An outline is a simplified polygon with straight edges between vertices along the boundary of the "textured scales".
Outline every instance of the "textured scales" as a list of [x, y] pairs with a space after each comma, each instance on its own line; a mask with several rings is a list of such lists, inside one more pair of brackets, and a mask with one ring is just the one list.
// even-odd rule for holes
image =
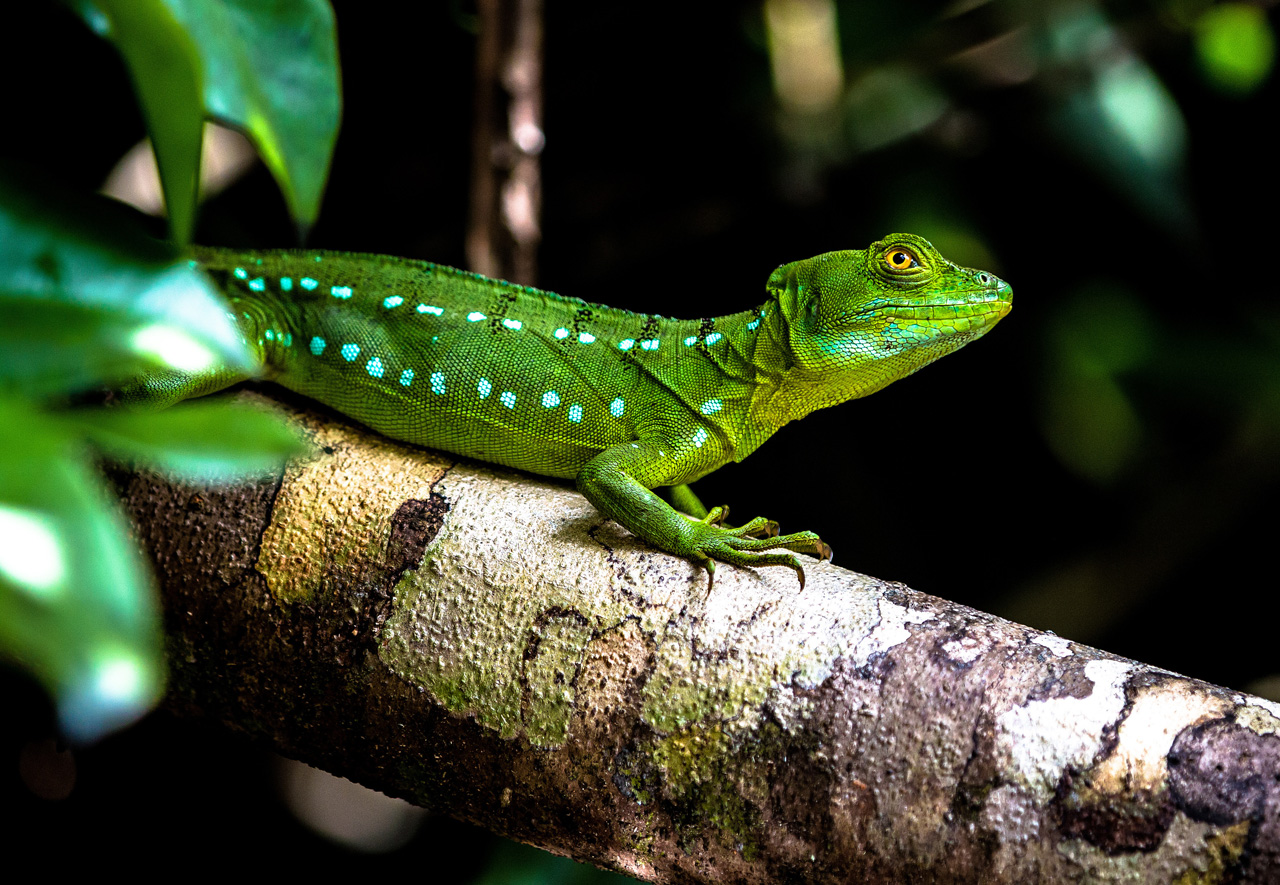
[[[864, 250], [835, 252], [781, 266], [768, 280], [768, 299], [758, 308], [717, 318], [678, 320], [614, 309], [421, 261], [350, 253], [197, 251], [196, 259], [229, 298], [244, 334], [266, 364], [268, 378], [357, 419], [389, 437], [540, 474], [571, 479], [597, 508], [658, 548], [699, 561], [713, 574], [716, 560], [742, 565], [785, 564], [805, 576], [791, 550], [829, 557], [827, 545], [809, 531], [776, 537], [777, 525], [759, 517], [738, 528], [723, 526], [724, 507], [708, 512], [685, 485], [751, 452], [780, 427], [817, 409], [874, 392], [983, 334], [1011, 308], [1011, 288], [993, 275], [953, 265], [921, 238], [895, 233]], [[243, 377], [219, 368], [200, 374], [146, 378], [125, 394], [130, 401], [159, 405], [221, 389]], [[678, 511], [649, 490], [667, 485]]]

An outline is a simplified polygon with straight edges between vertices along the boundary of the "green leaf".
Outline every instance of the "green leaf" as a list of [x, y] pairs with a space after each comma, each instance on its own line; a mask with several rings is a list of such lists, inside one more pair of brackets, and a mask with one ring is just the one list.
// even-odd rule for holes
[[198, 187], [203, 115], [201, 99], [203, 92], [201, 57], [190, 34], [163, 0], [72, 0], [72, 4], [95, 31], [115, 44], [128, 67], [151, 138], [169, 217], [171, 236], [180, 245], [189, 244], [194, 224]]
[[133, 346], [138, 329], [136, 321], [117, 311], [102, 308], [23, 298], [3, 298], [5, 322], [0, 325], [0, 393], [20, 393], [31, 399], [43, 399], [121, 382], [165, 368], [165, 362], [146, 349], [138, 350]]
[[0, 560], [0, 651], [31, 669], [55, 698], [63, 731], [70, 739], [91, 740], [138, 717], [158, 700], [163, 686], [164, 666], [156, 600], [140, 555], [128, 536], [125, 522], [102, 490], [81, 449], [62, 427], [19, 400], [0, 399]]
[[1196, 49], [1202, 70], [1210, 82], [1224, 92], [1243, 94], [1254, 91], [1266, 81], [1274, 65], [1276, 51], [1275, 36], [1268, 22], [1266, 12], [1260, 7], [1242, 3], [1223, 3], [1208, 8], [1196, 22]]
[[70, 413], [66, 418], [69, 426], [83, 433], [108, 456], [129, 464], [202, 480], [228, 480], [277, 467], [284, 460], [307, 451], [304, 442], [282, 417], [254, 405], [221, 401], [199, 401], [156, 412], [138, 411], [121, 408]]
[[335, 22], [328, 0], [164, 0], [173, 14], [184, 26], [197, 46], [204, 72], [204, 106], [212, 117], [242, 130], [251, 139], [282, 190], [293, 217], [305, 228], [313, 224], [318, 214], [340, 121], [341, 103]]
[[188, 243], [193, 220], [198, 173], [201, 117], [207, 115], [246, 132], [281, 188], [292, 215], [305, 228], [314, 223], [319, 210], [342, 112], [335, 21], [328, 0], [68, 0], [95, 31], [116, 44], [131, 72], [155, 147], [175, 241]]
[[134, 215], [109, 201], [64, 195], [49, 186], [34, 190], [0, 170], [0, 304], [4, 304], [9, 327], [0, 332], [0, 379], [29, 382], [32, 392], [70, 391], [83, 387], [86, 381], [111, 382], [135, 373], [139, 366], [195, 370], [216, 363], [252, 372], [254, 363], [231, 317], [207, 279], [168, 246], [143, 235]]

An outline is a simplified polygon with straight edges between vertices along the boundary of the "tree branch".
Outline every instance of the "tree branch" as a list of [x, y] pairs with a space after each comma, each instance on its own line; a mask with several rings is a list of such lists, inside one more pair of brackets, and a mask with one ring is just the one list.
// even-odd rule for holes
[[721, 568], [709, 595], [700, 567], [646, 548], [568, 488], [397, 444], [303, 415], [320, 453], [277, 478], [222, 490], [197, 490], [142, 476], [125, 478], [122, 491], [163, 583], [172, 666], [171, 707], [214, 719], [306, 762], [515, 838], [644, 879], [691, 882], [1071, 882], [1274, 881], [1280, 870], [1280, 709], [1277, 705], [1119, 658], [890, 583], [812, 561], [803, 593], [788, 570]]
[[477, 7], [479, 26], [474, 107], [476, 112], [472, 149], [471, 210], [466, 242], [467, 266], [484, 275], [530, 285], [536, 282], [537, 248], [541, 238], [541, 183], [539, 158], [545, 141], [542, 120], [542, 75], [543, 15], [542, 0], [479, 0]]

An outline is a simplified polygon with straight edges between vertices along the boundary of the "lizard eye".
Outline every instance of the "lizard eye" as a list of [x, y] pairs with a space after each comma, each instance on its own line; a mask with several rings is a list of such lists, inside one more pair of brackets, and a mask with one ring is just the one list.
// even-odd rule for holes
[[883, 259], [889, 266], [895, 270], [905, 270], [920, 266], [916, 257], [911, 251], [901, 248], [889, 249], [884, 255]]

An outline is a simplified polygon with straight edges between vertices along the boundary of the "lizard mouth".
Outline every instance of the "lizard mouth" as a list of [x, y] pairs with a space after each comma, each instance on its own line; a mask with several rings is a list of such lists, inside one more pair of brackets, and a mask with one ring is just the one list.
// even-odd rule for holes
[[915, 320], [975, 319], [988, 317], [1001, 318], [1011, 310], [1011, 289], [1006, 283], [996, 287], [986, 287], [950, 292], [945, 295], [931, 296], [921, 301], [907, 302], [884, 302], [870, 306], [859, 312], [859, 317], [888, 317]]

